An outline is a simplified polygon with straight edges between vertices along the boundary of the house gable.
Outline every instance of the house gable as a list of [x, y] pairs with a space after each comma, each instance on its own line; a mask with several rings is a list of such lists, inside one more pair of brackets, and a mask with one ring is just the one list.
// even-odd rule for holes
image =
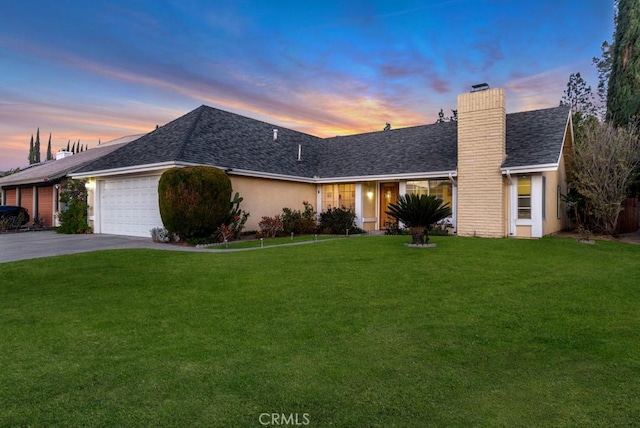
[[506, 150], [507, 156], [502, 165], [502, 169], [531, 168], [553, 165], [557, 167], [562, 150], [565, 134], [570, 118], [570, 112], [568, 107], [563, 106], [554, 108], [507, 114], [507, 127], [506, 131], [507, 145]]

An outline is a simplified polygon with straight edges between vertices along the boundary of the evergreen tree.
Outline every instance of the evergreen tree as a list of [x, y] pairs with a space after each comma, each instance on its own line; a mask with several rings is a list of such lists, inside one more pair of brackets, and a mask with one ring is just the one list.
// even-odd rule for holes
[[33, 133], [31, 136], [29, 153], [28, 158], [29, 165], [33, 164], [34, 162], [34, 144]]
[[615, 29], [611, 55], [612, 59], [612, 66], [608, 84], [607, 101], [607, 117], [615, 126], [626, 125], [632, 118], [640, 113], [640, 2], [636, 0], [616, 0], [617, 9], [615, 19]]
[[571, 110], [574, 115], [579, 114], [579, 117], [584, 116], [596, 116], [597, 110], [594, 104], [594, 97], [591, 88], [582, 77], [579, 72], [570, 74], [568, 83], [560, 102], [560, 106], [570, 106]]
[[76, 142], [74, 142], [72, 146], [71, 152], [75, 154], [76, 152]]
[[597, 92], [599, 100], [604, 104], [606, 104], [608, 82], [610, 77], [612, 65], [611, 46], [605, 39], [601, 46], [601, 50], [602, 52], [601, 57], [593, 57], [592, 60], [593, 65], [598, 69], [598, 81]]
[[41, 159], [40, 150], [40, 148], [39, 127], [38, 126], [36, 138], [34, 145], [34, 163], [40, 163]]
[[70, 150], [70, 140], [68, 140], [68, 145], [67, 143], [66, 151], [69, 152]]
[[51, 145], [51, 133], [50, 133], [48, 142], [47, 151], [47, 155], [46, 160], [53, 160], [52, 150]]

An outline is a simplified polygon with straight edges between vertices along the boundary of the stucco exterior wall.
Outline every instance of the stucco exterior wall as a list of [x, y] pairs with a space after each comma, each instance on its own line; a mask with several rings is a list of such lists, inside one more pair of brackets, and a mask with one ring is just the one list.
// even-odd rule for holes
[[561, 194], [566, 194], [567, 190], [566, 181], [566, 171], [562, 157], [557, 171], [546, 172], [546, 217], [543, 223], [543, 234], [547, 235], [558, 232], [569, 227], [568, 222], [568, 217], [565, 203], [559, 200], [558, 187]]
[[300, 183], [258, 178], [230, 175], [233, 193], [238, 192], [244, 199], [239, 208], [250, 214], [244, 230], [259, 230], [258, 224], [263, 216], [274, 216], [282, 213], [282, 208], [287, 207], [293, 209], [304, 210], [303, 201], [311, 202], [316, 210], [316, 184]]
[[505, 213], [505, 196], [503, 180], [500, 168], [506, 155], [506, 125], [505, 94], [503, 89], [491, 89], [472, 93], [458, 95], [458, 172], [457, 231], [459, 236], [504, 237], [506, 220]]

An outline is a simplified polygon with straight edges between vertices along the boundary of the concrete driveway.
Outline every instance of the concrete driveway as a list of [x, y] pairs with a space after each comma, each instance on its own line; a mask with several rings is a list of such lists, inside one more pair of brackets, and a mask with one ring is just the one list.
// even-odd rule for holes
[[28, 231], [30, 232], [8, 233], [0, 234], [0, 263], [35, 258], [95, 251], [107, 249], [142, 248], [181, 251], [212, 251], [203, 248], [185, 247], [158, 243], [154, 243], [150, 238], [145, 238], [98, 234], [74, 235], [57, 234], [53, 231]]

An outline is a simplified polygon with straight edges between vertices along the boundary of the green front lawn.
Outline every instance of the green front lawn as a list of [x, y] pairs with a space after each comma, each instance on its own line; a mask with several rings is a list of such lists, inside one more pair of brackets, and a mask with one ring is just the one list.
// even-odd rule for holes
[[213, 254], [146, 250], [119, 250], [0, 264], [0, 426], [192, 426], [249, 427], [272, 421], [262, 413], [284, 414], [310, 426], [417, 426], [630, 426], [640, 422], [640, 246], [608, 242], [585, 245], [559, 238], [532, 240], [432, 237], [437, 249], [404, 248], [409, 237], [379, 236], [333, 240], [322, 243]]
[[319, 234], [317, 235], [300, 235], [285, 237], [280, 237], [256, 239], [232, 241], [227, 243], [221, 243], [209, 246], [207, 247], [210, 249], [222, 250], [229, 249], [262, 248], [272, 246], [284, 245], [324, 241], [326, 240], [343, 238], [346, 236], [329, 235]]

